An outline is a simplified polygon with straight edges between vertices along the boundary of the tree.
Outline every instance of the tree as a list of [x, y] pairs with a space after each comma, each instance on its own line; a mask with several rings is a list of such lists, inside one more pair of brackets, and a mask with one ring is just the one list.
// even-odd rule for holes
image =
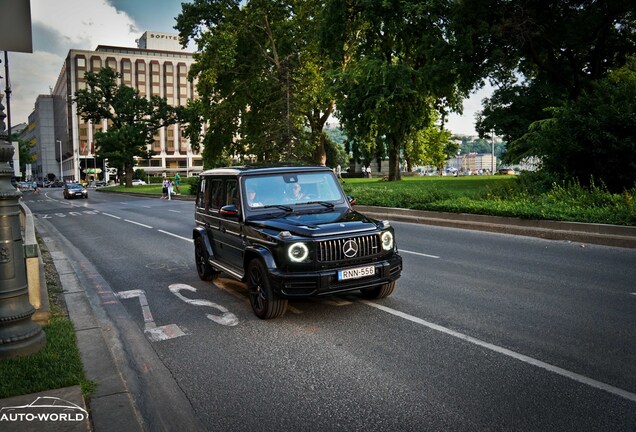
[[562, 106], [575, 101], [597, 81], [626, 63], [627, 57], [636, 51], [635, 8], [632, 0], [581, 0], [535, 1], [474, 0], [469, 2], [457, 2], [452, 14], [451, 22], [458, 41], [457, 46], [463, 62], [479, 69], [483, 77], [489, 77], [498, 87], [491, 98], [485, 101], [485, 108], [477, 122], [477, 128], [481, 136], [493, 130], [508, 142], [507, 161], [513, 162], [535, 153], [535, 146], [528, 136], [522, 140], [517, 140], [526, 133], [531, 123], [551, 117], [545, 108]]
[[21, 140], [20, 141], [15, 134], [13, 139], [18, 141], [18, 146], [20, 166], [20, 171], [24, 174], [26, 171], [26, 165], [30, 164], [36, 160], [36, 155], [30, 151], [32, 147], [34, 147], [35, 143], [31, 143]]
[[427, 127], [417, 131], [406, 141], [405, 150], [405, 158], [410, 169], [413, 165], [431, 165], [436, 167], [440, 175], [448, 158], [454, 157], [459, 149], [459, 145], [454, 142], [450, 141], [451, 135], [450, 131], [442, 130], [432, 124]]
[[99, 122], [107, 120], [108, 127], [106, 131], [100, 131], [95, 134], [98, 157], [108, 158], [109, 166], [125, 171], [125, 185], [132, 188], [133, 170], [135, 157], [150, 158], [153, 152], [147, 148], [154, 142], [154, 136], [159, 129], [177, 122], [180, 109], [169, 106], [165, 99], [153, 95], [150, 99], [139, 95], [136, 90], [123, 84], [117, 86], [117, 80], [121, 75], [108, 68], [103, 68], [98, 73], [88, 72], [85, 77], [88, 88], [76, 91], [74, 101], [77, 105], [77, 111], [84, 121]]
[[543, 169], [567, 178], [574, 178], [585, 184], [594, 181], [602, 180], [611, 192], [619, 192], [634, 187], [636, 183], [636, 96], [636, 58], [631, 58], [627, 65], [609, 74], [606, 78], [596, 81], [575, 100], [566, 103], [560, 107], [547, 110], [552, 117], [532, 123], [528, 132], [518, 140], [521, 145], [527, 146], [542, 159]]
[[370, 0], [352, 0], [345, 2], [334, 0], [331, 2], [330, 28], [338, 29], [346, 35], [341, 37], [346, 43], [335, 44], [333, 50], [341, 47], [351, 59], [346, 69], [340, 72], [336, 80], [337, 94], [337, 114], [352, 143], [367, 146], [373, 142], [385, 144], [389, 160], [389, 181], [400, 180], [400, 157], [406, 141], [418, 131], [427, 127], [432, 117], [440, 113], [442, 128], [447, 111], [461, 111], [461, 101], [473, 85], [475, 70], [465, 66], [456, 60], [454, 36], [447, 21], [454, 2], [444, 0], [428, 2], [413, 0], [390, 0], [381, 2]]
[[[225, 156], [243, 156], [254, 155], [263, 160], [312, 160], [323, 165], [326, 159], [324, 126], [333, 110], [333, 97], [330, 92], [325, 73], [331, 66], [331, 58], [319, 55], [319, 26], [322, 21], [321, 0], [297, 0], [282, 2], [271, 0], [245, 1], [229, 0], [213, 2], [196, 0], [191, 3], [184, 3], [176, 25], [183, 43], [193, 39], [197, 44], [196, 62], [191, 69], [191, 77], [198, 80], [197, 88], [202, 102], [190, 106], [190, 115], [198, 118], [198, 123], [208, 125], [202, 140], [205, 146], [203, 155], [207, 165], [212, 165]], [[191, 128], [191, 142], [197, 137], [197, 131]]]

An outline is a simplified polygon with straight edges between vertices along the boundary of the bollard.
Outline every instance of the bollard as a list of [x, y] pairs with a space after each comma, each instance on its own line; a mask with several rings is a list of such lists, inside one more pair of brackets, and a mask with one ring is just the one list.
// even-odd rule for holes
[[22, 193], [10, 184], [14, 172], [9, 163], [13, 156], [14, 148], [7, 140], [7, 136], [4, 124], [4, 107], [0, 103], [0, 359], [3, 359], [32, 354], [40, 350], [46, 344], [46, 337], [40, 326], [31, 319], [35, 311], [28, 298], [28, 287], [23, 243], [20, 224], [20, 218], [19, 199]]

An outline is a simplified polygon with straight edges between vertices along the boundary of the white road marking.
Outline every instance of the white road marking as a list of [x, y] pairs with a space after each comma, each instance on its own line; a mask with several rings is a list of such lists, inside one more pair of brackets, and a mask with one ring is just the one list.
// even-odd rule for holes
[[193, 243], [193, 239], [188, 238], [184, 237], [159, 229], [158, 231], [165, 234], [181, 239], [187, 241], [191, 243]]
[[145, 327], [144, 331], [149, 339], [154, 342], [165, 340], [187, 335], [175, 324], [171, 324], [163, 326], [157, 326], [155, 323], [150, 310], [144, 290], [138, 290], [133, 290], [118, 292], [114, 294], [121, 299], [128, 299], [138, 297], [142, 310]]
[[405, 250], [400, 249], [399, 252], [402, 253], [412, 254], [426, 257], [431, 258], [438, 259], [441, 257], [433, 255], [432, 255], [416, 252]]
[[181, 213], [181, 211], [178, 211], [169, 209], [168, 211], [171, 212], [177, 213]]
[[126, 219], [124, 219], [124, 221], [141, 226], [147, 228], [151, 229], [154, 227], [147, 225], [137, 222]]
[[102, 213], [102, 214], [107, 216], [113, 218], [121, 220], [122, 218], [118, 216], [106, 213]]
[[478, 339], [455, 331], [410, 315], [382, 305], [365, 300], [359, 300], [363, 303], [393, 315], [415, 323], [446, 334], [515, 359], [560, 375], [578, 382], [613, 394], [626, 399], [636, 402], [636, 394], [627, 391], [593, 379], [561, 368], [513, 351]]
[[196, 292], [196, 288], [186, 284], [173, 284], [169, 286], [169, 290], [176, 296], [188, 304], [196, 306], [205, 306], [214, 308], [220, 311], [222, 314], [221, 316], [210, 314], [206, 314], [207, 318], [219, 324], [227, 326], [236, 326], [239, 322], [238, 318], [226, 308], [210, 301], [202, 299], [190, 299], [182, 295], [180, 291], [184, 290], [192, 292]]

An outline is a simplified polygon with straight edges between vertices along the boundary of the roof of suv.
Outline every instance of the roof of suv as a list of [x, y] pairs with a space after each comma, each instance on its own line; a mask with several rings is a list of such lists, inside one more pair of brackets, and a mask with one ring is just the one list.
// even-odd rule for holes
[[221, 168], [217, 168], [204, 171], [199, 176], [214, 175], [247, 175], [270, 174], [297, 172], [318, 171], [331, 171], [331, 169], [325, 166], [253, 166], [246, 165], [242, 166], [237, 166]]

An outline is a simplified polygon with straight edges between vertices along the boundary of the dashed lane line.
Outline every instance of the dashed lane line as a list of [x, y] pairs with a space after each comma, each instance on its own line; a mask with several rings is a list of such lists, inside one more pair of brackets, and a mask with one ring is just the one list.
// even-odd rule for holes
[[399, 252], [402, 253], [412, 254], [415, 255], [422, 256], [435, 259], [439, 259], [441, 257], [433, 255], [432, 255], [416, 252], [405, 250], [400, 249]]
[[157, 231], [174, 237], [193, 243], [193, 241], [192, 239], [181, 236], [159, 229]]
[[147, 228], [151, 229], [154, 227], [144, 224], [134, 221], [126, 219], [123, 220], [126, 222], [128, 222], [137, 225]]

